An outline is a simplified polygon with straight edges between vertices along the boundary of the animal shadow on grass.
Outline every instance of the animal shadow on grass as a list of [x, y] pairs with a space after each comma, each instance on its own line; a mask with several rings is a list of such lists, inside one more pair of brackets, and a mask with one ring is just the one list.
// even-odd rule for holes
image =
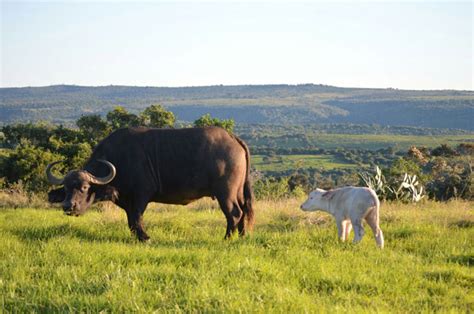
[[390, 231], [392, 232], [387, 232], [387, 238], [398, 239], [406, 239], [410, 238], [416, 234], [418, 232], [415, 230], [411, 229], [407, 227], [403, 227], [403, 228], [396, 230]]
[[455, 263], [461, 265], [471, 267], [474, 265], [474, 255], [452, 255], [446, 260], [449, 262]]
[[270, 222], [258, 226], [258, 229], [268, 232], [281, 232], [294, 231], [298, 229], [302, 223], [303, 219], [301, 216], [284, 213], [280, 213], [275, 215], [275, 217]]
[[353, 292], [357, 292], [364, 295], [370, 296], [374, 296], [380, 294], [381, 292], [377, 286], [363, 283], [349, 283], [338, 280], [334, 280], [321, 278], [314, 279], [306, 278], [300, 280], [300, 287], [301, 291], [307, 293], [321, 295], [319, 294], [333, 295], [336, 291], [347, 292], [351, 291]]
[[[136, 237], [127, 230], [126, 234], [114, 232], [110, 230], [101, 230], [91, 231], [74, 226], [70, 224], [62, 224], [58, 225], [41, 227], [27, 227], [20, 230], [15, 230], [10, 232], [22, 240], [27, 242], [46, 241], [57, 238], [69, 237], [91, 242], [114, 242], [121, 243], [140, 244]], [[191, 247], [199, 247], [211, 245], [217, 243], [228, 243], [221, 239], [224, 237], [216, 237], [215, 239], [189, 238], [185, 236], [179, 236], [174, 239], [167, 237], [160, 237], [158, 233], [147, 245], [162, 247], [176, 248]]]
[[21, 239], [28, 242], [35, 241], [48, 241], [55, 238], [59, 238], [67, 236], [72, 237], [91, 242], [133, 242], [134, 238], [120, 236], [119, 234], [103, 233], [96, 233], [87, 231], [69, 224], [62, 224], [59, 225], [43, 227], [25, 228], [21, 230], [16, 230], [12, 232]]
[[474, 227], [474, 221], [466, 220], [459, 220], [455, 222], [454, 222], [449, 225], [451, 227], [467, 229]]

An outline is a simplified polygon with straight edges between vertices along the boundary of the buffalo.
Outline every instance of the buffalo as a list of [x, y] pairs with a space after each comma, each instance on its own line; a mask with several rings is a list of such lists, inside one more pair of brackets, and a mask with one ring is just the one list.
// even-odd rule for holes
[[203, 197], [211, 197], [217, 200], [227, 220], [225, 238], [229, 238], [238, 228], [239, 235], [243, 236], [254, 224], [254, 211], [252, 205], [253, 195], [249, 176], [250, 158], [248, 147], [242, 140], [219, 127], [168, 129], [138, 128], [129, 128], [116, 130], [98, 144], [81, 170], [70, 171], [64, 178], [59, 178], [52, 174], [52, 169], [59, 161], [48, 165], [46, 173], [49, 183], [63, 186], [48, 193], [48, 200], [53, 203], [61, 203], [65, 214], [78, 216], [85, 212], [93, 202], [110, 200], [126, 211], [130, 231], [135, 234], [140, 241], [148, 241], [149, 237], [143, 227], [142, 216], [149, 202], [184, 205]]

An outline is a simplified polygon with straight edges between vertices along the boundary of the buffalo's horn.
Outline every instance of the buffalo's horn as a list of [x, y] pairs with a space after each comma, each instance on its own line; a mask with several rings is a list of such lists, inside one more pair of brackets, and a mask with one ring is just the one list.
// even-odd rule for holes
[[48, 164], [48, 165], [45, 171], [46, 171], [47, 178], [49, 183], [53, 185], [60, 185], [63, 183], [64, 177], [63, 178], [59, 178], [53, 175], [51, 171], [52, 167], [55, 165], [65, 161], [61, 160], [63, 161], [58, 161]]
[[105, 177], [97, 177], [91, 174], [90, 173], [91, 179], [91, 183], [93, 183], [99, 185], [104, 185], [112, 181], [114, 178], [116, 174], [116, 170], [114, 165], [110, 162], [106, 160], [98, 159], [98, 161], [103, 163], [107, 165], [110, 169], [110, 173]]

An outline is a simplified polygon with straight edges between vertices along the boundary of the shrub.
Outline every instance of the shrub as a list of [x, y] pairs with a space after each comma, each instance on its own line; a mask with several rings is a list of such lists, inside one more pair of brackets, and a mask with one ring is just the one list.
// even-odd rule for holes
[[289, 177], [282, 177], [278, 178], [270, 177], [266, 177], [254, 181], [253, 185], [253, 189], [255, 197], [260, 200], [269, 200], [284, 199], [294, 197], [301, 197], [307, 194], [302, 186], [296, 186], [292, 189], [290, 189], [289, 181]]
[[439, 200], [448, 200], [452, 198], [461, 198], [471, 200], [474, 198], [473, 183], [474, 178], [472, 170], [472, 162], [470, 157], [450, 159], [438, 157], [429, 162], [426, 169], [432, 173], [432, 180], [427, 185], [427, 191], [430, 197]]

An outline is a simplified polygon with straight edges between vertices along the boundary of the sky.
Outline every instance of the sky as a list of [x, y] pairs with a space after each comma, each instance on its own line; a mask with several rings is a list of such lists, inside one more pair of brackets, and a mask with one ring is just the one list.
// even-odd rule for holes
[[0, 87], [41, 86], [67, 84], [92, 86], [117, 85], [150, 86], [185, 86], [259, 84], [324, 84], [345, 87], [361, 87], [415, 89], [448, 89], [473, 90], [473, 2], [438, 2], [419, 1], [387, 2], [381, 1], [323, 2], [183, 2], [120, 2], [108, 1], [90, 2], [80, 1], [30, 2], [1, 0]]

